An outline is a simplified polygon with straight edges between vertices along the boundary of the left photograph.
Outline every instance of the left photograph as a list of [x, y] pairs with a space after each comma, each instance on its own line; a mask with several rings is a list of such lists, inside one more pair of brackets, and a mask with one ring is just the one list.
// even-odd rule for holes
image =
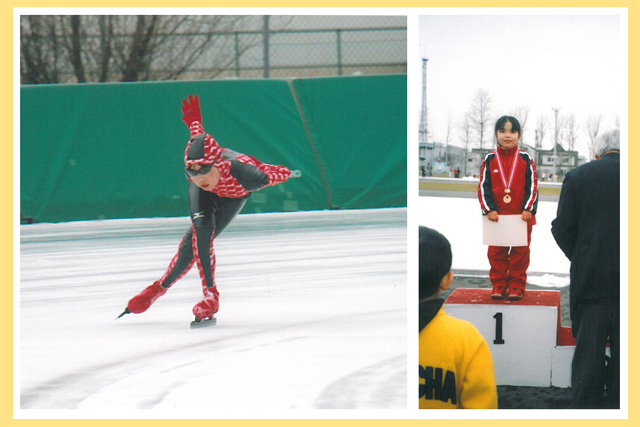
[[19, 368], [14, 375], [16, 407], [22, 410], [57, 409], [107, 410], [114, 418], [127, 409], [206, 410], [210, 419], [221, 413], [299, 409], [407, 409], [407, 20], [405, 16], [202, 15], [23, 15], [19, 17], [20, 57], [19, 140], [20, 242], [19, 267], [15, 274], [14, 322], [19, 326]]

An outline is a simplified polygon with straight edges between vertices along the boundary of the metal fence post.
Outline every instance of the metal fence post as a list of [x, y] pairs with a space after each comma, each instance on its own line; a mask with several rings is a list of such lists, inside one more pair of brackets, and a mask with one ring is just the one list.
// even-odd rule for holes
[[240, 64], [240, 55], [239, 40], [239, 36], [238, 32], [234, 32], [234, 41], [235, 59], [236, 77], [239, 78], [240, 76], [241, 71]]
[[269, 78], [269, 20], [270, 16], [265, 14], [263, 24], [263, 51], [264, 59], [263, 57], [264, 63], [264, 78]]
[[338, 76], [342, 76], [343, 72], [342, 67], [342, 30], [337, 28], [336, 32], [337, 42], [337, 54]]

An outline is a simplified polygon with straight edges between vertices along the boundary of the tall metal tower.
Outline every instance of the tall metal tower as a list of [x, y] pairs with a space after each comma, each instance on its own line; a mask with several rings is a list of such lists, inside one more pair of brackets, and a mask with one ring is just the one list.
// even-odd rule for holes
[[422, 58], [422, 103], [420, 124], [419, 133], [419, 141], [422, 145], [427, 143], [427, 119], [426, 84], [426, 75], [428, 58]]

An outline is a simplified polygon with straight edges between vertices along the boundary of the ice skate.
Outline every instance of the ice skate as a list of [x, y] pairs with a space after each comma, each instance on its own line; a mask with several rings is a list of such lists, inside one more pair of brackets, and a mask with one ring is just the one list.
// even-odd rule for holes
[[219, 308], [219, 294], [216, 287], [214, 285], [212, 288], [204, 290], [204, 299], [195, 305], [192, 311], [195, 317], [195, 320], [191, 322], [190, 327], [195, 328], [214, 325], [216, 324], [216, 319], [214, 316]]
[[215, 325], [217, 323], [217, 319], [216, 318], [212, 316], [213, 317], [202, 319], [198, 319], [196, 316], [195, 320], [190, 323], [190, 328], [192, 329]]
[[130, 300], [125, 310], [117, 317], [120, 318], [126, 314], [133, 313], [139, 314], [145, 312], [158, 298], [166, 293], [168, 289], [161, 286], [160, 281], [156, 281]]

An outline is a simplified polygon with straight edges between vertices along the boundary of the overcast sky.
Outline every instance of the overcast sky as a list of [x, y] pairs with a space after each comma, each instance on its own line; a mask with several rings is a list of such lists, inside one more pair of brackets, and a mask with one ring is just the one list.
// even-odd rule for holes
[[[590, 115], [602, 115], [604, 127], [613, 126], [617, 117], [621, 117], [619, 83], [623, 65], [620, 40], [620, 17], [616, 15], [558, 15], [512, 15], [440, 16], [420, 16], [420, 55], [427, 58], [427, 90], [429, 141], [445, 142], [447, 119], [451, 115], [456, 125], [467, 110], [474, 95], [480, 89], [486, 90], [493, 99], [492, 134], [494, 119], [505, 114], [513, 115], [514, 108], [529, 105], [530, 111], [524, 135], [526, 143], [533, 144], [535, 127], [539, 116], [546, 116], [549, 128], [542, 146], [552, 148], [553, 128], [553, 107], [560, 108], [560, 118], [573, 112], [579, 124], [579, 149], [583, 155], [587, 155], [584, 120]], [[460, 146], [458, 132], [454, 131], [449, 142]]]

